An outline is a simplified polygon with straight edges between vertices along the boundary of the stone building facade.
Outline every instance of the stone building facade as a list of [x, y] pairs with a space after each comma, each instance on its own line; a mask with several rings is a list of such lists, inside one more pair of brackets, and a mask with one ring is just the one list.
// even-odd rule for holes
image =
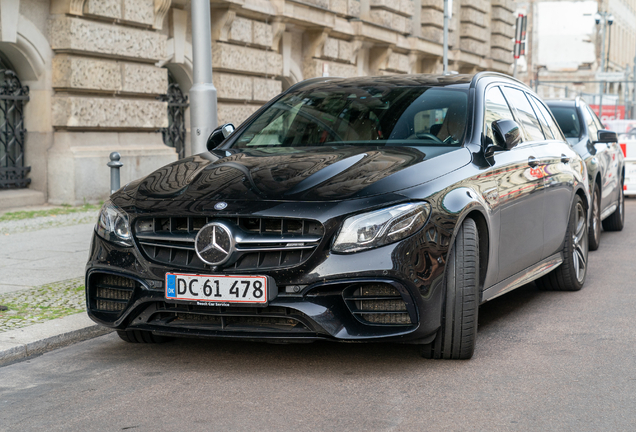
[[[113, 150], [122, 153], [122, 184], [139, 177], [178, 158], [174, 148], [164, 144], [162, 131], [177, 120], [169, 116], [165, 95], [170, 85], [187, 94], [192, 82], [190, 0], [0, 0], [0, 58], [28, 90], [28, 101], [24, 102], [24, 165], [30, 167], [28, 188], [0, 188], [0, 208], [42, 203], [71, 204], [104, 200], [109, 194], [108, 156]], [[443, 0], [211, 0], [213, 78], [218, 94], [218, 121], [239, 124], [269, 99], [298, 81], [317, 76], [352, 76], [442, 72]], [[514, 15], [513, 0], [454, 0], [450, 32], [449, 69], [464, 73], [490, 70], [510, 72]], [[11, 139], [0, 134], [0, 159], [3, 143]], [[187, 111], [184, 126], [189, 127]]]
[[[581, 95], [589, 104], [599, 104], [601, 87], [597, 81], [597, 74], [604, 62], [605, 72], [623, 72], [627, 69], [633, 75], [636, 58], [636, 0], [517, 0], [517, 9], [526, 13], [528, 17], [527, 34], [527, 54], [524, 59], [519, 78], [528, 84], [537, 88], [539, 95], [545, 98], [561, 98]], [[602, 102], [610, 109], [616, 104], [631, 106], [636, 98], [633, 86], [618, 81], [608, 83], [604, 86]], [[608, 25], [602, 21], [596, 24], [595, 17], [596, 12], [613, 16], [613, 25]], [[562, 24], [566, 16], [566, 25]], [[601, 61], [604, 53], [605, 61]]]

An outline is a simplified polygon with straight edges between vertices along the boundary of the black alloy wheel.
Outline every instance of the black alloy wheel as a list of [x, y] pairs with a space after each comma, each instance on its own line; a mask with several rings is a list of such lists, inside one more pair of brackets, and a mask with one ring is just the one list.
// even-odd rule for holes
[[168, 342], [172, 340], [172, 338], [153, 334], [152, 332], [140, 330], [126, 330], [124, 331], [117, 331], [118, 336], [124, 341], [130, 343], [145, 343], [149, 344], [156, 343], [163, 343]]
[[594, 251], [598, 249], [600, 244], [601, 229], [600, 208], [600, 202], [601, 198], [600, 191], [598, 184], [595, 184], [593, 193], [592, 202], [592, 209], [590, 218], [589, 235], [589, 250]]
[[620, 184], [619, 197], [619, 202], [617, 207], [615, 211], [608, 217], [602, 221], [603, 227], [606, 231], [622, 231], [624, 224], [624, 208], [625, 204], [624, 199], [623, 182], [622, 180]]
[[479, 295], [479, 239], [477, 227], [475, 221], [471, 219], [466, 219], [458, 231], [455, 241], [449, 253], [445, 276], [446, 297], [442, 317], [441, 326], [434, 341], [421, 347], [421, 355], [426, 358], [437, 359], [470, 359], [473, 354], [476, 342], [478, 319]]
[[537, 280], [536, 284], [539, 289], [547, 290], [566, 291], [577, 291], [581, 289], [585, 280], [587, 269], [588, 247], [587, 212], [584, 206], [581, 198], [577, 195], [575, 198], [565, 238], [565, 245], [563, 251], [563, 261], [561, 265], [551, 272]]

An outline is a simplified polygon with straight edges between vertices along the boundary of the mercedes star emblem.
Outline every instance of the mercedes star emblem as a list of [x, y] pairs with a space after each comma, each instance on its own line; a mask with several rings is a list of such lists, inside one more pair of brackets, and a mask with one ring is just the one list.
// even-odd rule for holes
[[218, 265], [227, 261], [230, 257], [234, 249], [234, 239], [231, 230], [225, 225], [219, 222], [213, 222], [204, 226], [198, 233], [195, 239], [195, 250], [200, 259], [206, 263], [212, 265]]

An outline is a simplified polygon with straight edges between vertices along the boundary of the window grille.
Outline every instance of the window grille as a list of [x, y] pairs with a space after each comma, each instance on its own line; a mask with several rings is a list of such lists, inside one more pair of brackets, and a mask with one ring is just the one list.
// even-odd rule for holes
[[32, 168], [24, 165], [24, 161], [26, 129], [24, 127], [24, 105], [29, 99], [29, 88], [22, 85], [16, 74], [5, 65], [0, 58], [0, 189], [26, 188], [32, 180], [26, 176]]
[[185, 118], [185, 111], [189, 105], [187, 96], [184, 95], [179, 86], [169, 73], [169, 78], [170, 82], [167, 94], [159, 97], [160, 100], [168, 102], [168, 116], [169, 124], [167, 128], [162, 128], [161, 130], [163, 141], [167, 146], [175, 148], [180, 159], [185, 158], [185, 141], [186, 137]]

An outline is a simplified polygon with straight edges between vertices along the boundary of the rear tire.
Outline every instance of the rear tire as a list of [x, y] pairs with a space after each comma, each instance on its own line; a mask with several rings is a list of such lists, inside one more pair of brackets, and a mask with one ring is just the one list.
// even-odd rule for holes
[[592, 200], [592, 209], [589, 230], [588, 229], [589, 235], [589, 250], [593, 251], [597, 250], [600, 244], [601, 229], [600, 208], [600, 202], [601, 198], [600, 191], [598, 184], [595, 184], [594, 189]]
[[544, 290], [565, 291], [577, 291], [581, 289], [585, 281], [587, 269], [588, 247], [587, 214], [581, 198], [577, 195], [574, 202], [565, 236], [565, 245], [563, 251], [564, 258], [562, 264], [554, 270], [536, 281], [537, 288]]
[[619, 203], [614, 213], [613, 213], [602, 222], [603, 228], [607, 231], [622, 231], [624, 224], [624, 203], [623, 180], [620, 184], [619, 199]]
[[156, 335], [148, 331], [140, 330], [126, 330], [124, 331], [117, 331], [118, 336], [124, 341], [130, 343], [145, 343], [150, 344], [170, 342], [173, 338], [157, 335]]
[[426, 358], [441, 359], [470, 359], [473, 354], [476, 342], [478, 319], [479, 295], [479, 239], [477, 227], [475, 221], [471, 219], [466, 219], [458, 231], [455, 241], [449, 253], [444, 282], [446, 291], [441, 326], [434, 341], [421, 347], [421, 355]]

